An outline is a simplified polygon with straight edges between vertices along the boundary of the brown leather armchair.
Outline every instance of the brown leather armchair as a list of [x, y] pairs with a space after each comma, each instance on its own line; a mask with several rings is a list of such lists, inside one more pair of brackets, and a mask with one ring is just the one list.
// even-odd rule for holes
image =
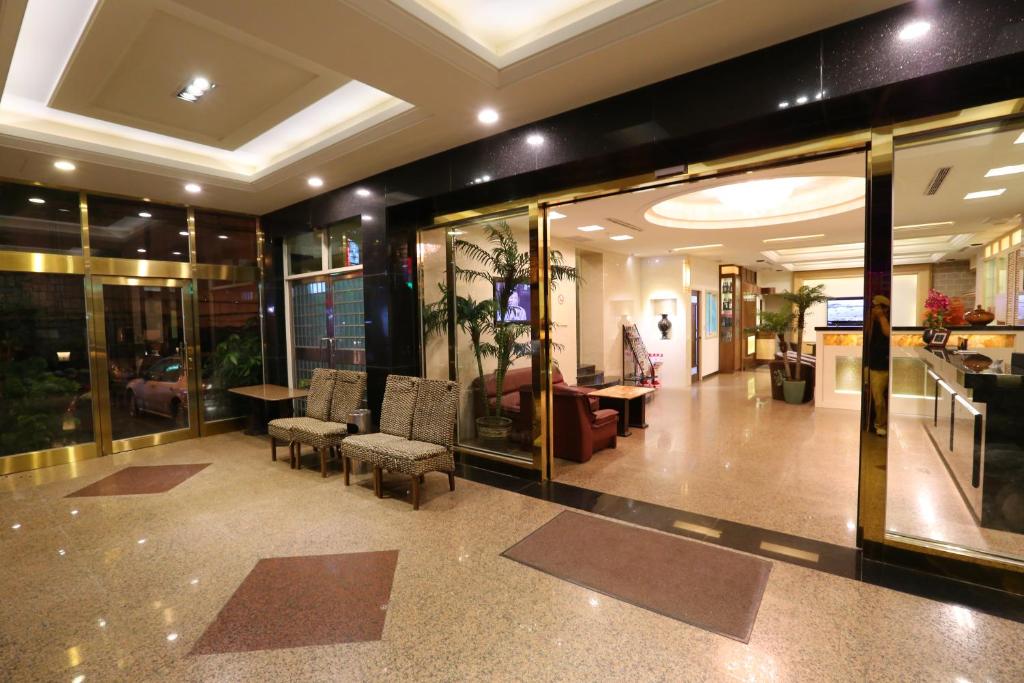
[[590, 460], [594, 452], [606, 448], [615, 448], [617, 444], [617, 433], [618, 411], [607, 409], [594, 409], [586, 392], [562, 384], [553, 386], [553, 404], [554, 422], [553, 427], [554, 453], [556, 457], [579, 462], [586, 462]]

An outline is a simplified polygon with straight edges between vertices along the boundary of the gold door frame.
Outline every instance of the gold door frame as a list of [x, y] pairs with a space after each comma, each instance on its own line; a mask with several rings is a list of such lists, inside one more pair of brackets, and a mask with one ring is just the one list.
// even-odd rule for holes
[[[95, 374], [92, 380], [92, 400], [94, 416], [94, 437], [100, 445], [100, 452], [105, 455], [146, 447], [174, 442], [199, 436], [199, 408], [200, 398], [198, 377], [196, 327], [194, 316], [195, 287], [192, 280], [124, 277], [120, 276], [91, 276], [89, 286], [88, 311], [93, 322], [90, 343], [90, 356]], [[108, 285], [129, 286], [151, 286], [177, 288], [181, 296], [183, 332], [185, 340], [185, 364], [188, 381], [188, 426], [157, 433], [114, 440], [111, 433], [112, 417], [109, 390], [108, 358], [103, 295], [103, 287]]]

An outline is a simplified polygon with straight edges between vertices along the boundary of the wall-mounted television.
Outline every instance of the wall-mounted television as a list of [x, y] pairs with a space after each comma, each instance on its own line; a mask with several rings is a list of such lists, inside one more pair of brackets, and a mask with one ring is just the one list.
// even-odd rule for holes
[[863, 327], [864, 305], [863, 297], [832, 297], [826, 301], [826, 326], [831, 327]]
[[[500, 311], [496, 311], [495, 316], [496, 323], [511, 322], [530, 322], [530, 284], [517, 284], [509, 295], [509, 299], [506, 311], [503, 316]], [[494, 300], [500, 304], [504, 290], [504, 283], [498, 281], [494, 286]]]

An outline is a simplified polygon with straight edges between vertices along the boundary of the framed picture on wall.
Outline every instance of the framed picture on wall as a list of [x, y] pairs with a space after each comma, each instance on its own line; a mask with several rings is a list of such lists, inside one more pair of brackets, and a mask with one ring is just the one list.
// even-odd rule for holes
[[710, 338], [718, 336], [718, 293], [709, 291], [705, 293], [704, 320], [704, 337]]

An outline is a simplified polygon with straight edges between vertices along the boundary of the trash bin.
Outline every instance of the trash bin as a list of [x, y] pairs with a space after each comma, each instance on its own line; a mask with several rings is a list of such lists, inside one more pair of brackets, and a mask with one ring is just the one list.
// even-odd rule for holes
[[363, 434], [373, 432], [372, 413], [369, 409], [358, 409], [349, 414], [347, 421], [350, 434]]

